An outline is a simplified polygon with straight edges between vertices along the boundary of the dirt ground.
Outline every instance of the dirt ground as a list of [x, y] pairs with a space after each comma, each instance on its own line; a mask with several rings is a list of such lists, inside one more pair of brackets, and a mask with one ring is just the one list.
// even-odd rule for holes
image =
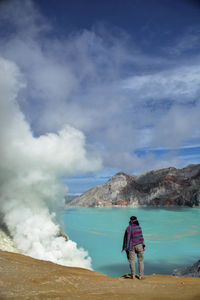
[[162, 275], [151, 275], [147, 276], [142, 280], [119, 277], [112, 278], [100, 273], [95, 272], [79, 268], [65, 267], [48, 262], [34, 259], [18, 254], [2, 251], [0, 251], [0, 299], [16, 299], [20, 300], [27, 299], [67, 299], [71, 300], [76, 299], [86, 300], [95, 299], [124, 300], [128, 299], [149, 300], [153, 299], [164, 300], [174, 300], [178, 299], [195, 300], [200, 300], [200, 278], [182, 277], [177, 277]]

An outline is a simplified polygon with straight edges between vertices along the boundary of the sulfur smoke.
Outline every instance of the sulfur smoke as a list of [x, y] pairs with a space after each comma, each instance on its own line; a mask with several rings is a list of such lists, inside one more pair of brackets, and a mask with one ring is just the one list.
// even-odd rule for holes
[[12, 236], [17, 246], [23, 253], [39, 259], [49, 260], [56, 263], [64, 265], [91, 268], [91, 259], [88, 254], [84, 249], [78, 249], [76, 243], [70, 240], [67, 243], [63, 237], [58, 237], [59, 230], [59, 226], [56, 222], [56, 215], [54, 212], [58, 203], [60, 203], [66, 193], [66, 187], [61, 184], [59, 177], [65, 175], [72, 175], [78, 172], [94, 171], [99, 168], [101, 163], [99, 159], [90, 155], [90, 160], [86, 150], [86, 143], [84, 135], [78, 130], [67, 125], [57, 133], [49, 133], [35, 137], [19, 106], [18, 102], [20, 94], [20, 90], [25, 88], [25, 82], [17, 66], [13, 62], [0, 58], [0, 134], [1, 138], [0, 151], [0, 209], [3, 220]]

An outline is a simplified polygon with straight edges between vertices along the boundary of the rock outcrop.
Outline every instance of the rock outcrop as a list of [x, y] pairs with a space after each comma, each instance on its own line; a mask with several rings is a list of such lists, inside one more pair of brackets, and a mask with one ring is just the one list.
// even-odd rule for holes
[[64, 198], [65, 200], [65, 204], [63, 205], [66, 205], [77, 198], [79, 195], [75, 195], [67, 194], [67, 196], [66, 194]]
[[10, 235], [4, 230], [1, 227], [0, 230], [0, 249], [6, 251], [14, 252], [18, 253], [20, 252]]
[[183, 276], [196, 277], [200, 277], [200, 260], [197, 261], [197, 262], [190, 266], [182, 268], [176, 269], [173, 270], [172, 275], [175, 276]]
[[0, 248], [1, 250], [13, 252], [20, 253], [20, 251], [17, 247], [16, 243], [13, 240], [11, 234], [10, 234], [8, 229], [6, 225], [5, 225], [3, 221], [3, 217], [1, 213], [0, 216]]
[[182, 169], [177, 169], [173, 167], [157, 170], [150, 171], [140, 175], [128, 175], [122, 172], [116, 174], [104, 185], [95, 187], [89, 190], [68, 204], [72, 206], [139, 206], [188, 206], [192, 207], [196, 206], [200, 206], [200, 164], [197, 165], [190, 165]]
[[200, 299], [200, 279], [188, 277], [175, 277], [167, 275], [151, 275], [145, 276], [145, 280], [134, 280], [117, 277], [113, 278], [100, 273], [80, 268], [66, 267], [49, 262], [34, 259], [30, 257], [14, 253], [0, 251], [0, 299], [4, 300], [9, 299], [15, 300], [32, 299], [51, 299], [64, 300], [68, 299], [73, 300], [77, 299], [86, 300], [92, 299], [93, 300], [112, 300], [121, 299], [126, 300], [130, 299], [143, 300], [152, 300], [157, 299], [166, 300], [177, 300]]

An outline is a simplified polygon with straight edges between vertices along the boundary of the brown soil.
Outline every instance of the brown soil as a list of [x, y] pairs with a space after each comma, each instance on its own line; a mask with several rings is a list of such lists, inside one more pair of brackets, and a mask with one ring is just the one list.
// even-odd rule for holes
[[34, 259], [18, 254], [8, 252], [0, 251], [0, 299], [17, 299], [21, 300], [26, 299], [67, 299], [71, 300], [76, 299], [86, 300], [95, 299], [108, 299], [119, 300], [134, 299], [149, 300], [153, 299], [164, 300], [174, 300], [178, 299], [195, 300], [200, 300], [200, 278], [182, 277], [175, 277], [163, 275], [152, 275], [146, 276], [144, 280], [119, 278], [112, 278], [103, 274], [79, 268], [65, 267], [48, 262]]

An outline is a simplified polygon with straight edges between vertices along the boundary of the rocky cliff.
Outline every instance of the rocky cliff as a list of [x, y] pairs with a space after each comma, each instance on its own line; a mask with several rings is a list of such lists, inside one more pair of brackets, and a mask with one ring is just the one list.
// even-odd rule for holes
[[128, 175], [122, 172], [115, 175], [104, 185], [95, 187], [89, 190], [71, 202], [69, 206], [136, 206], [140, 205], [151, 206], [188, 206], [192, 207], [196, 206], [200, 206], [200, 164], [196, 165], [190, 165], [182, 169], [177, 169], [173, 167], [157, 170], [150, 171], [140, 175], [135, 176], [133, 175]]
[[4, 230], [0, 227], [0, 249], [5, 251], [16, 252], [16, 253], [20, 252], [13, 240], [11, 236]]
[[197, 261], [197, 262], [190, 266], [182, 268], [176, 269], [173, 270], [172, 275], [177, 276], [183, 276], [196, 277], [200, 277], [200, 260]]

